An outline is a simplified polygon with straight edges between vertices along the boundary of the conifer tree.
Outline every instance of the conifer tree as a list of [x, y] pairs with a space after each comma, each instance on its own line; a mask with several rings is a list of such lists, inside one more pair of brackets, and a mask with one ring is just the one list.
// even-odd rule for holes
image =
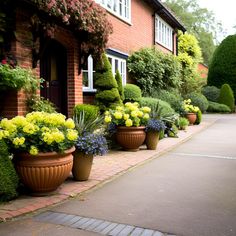
[[120, 95], [121, 100], [123, 101], [124, 99], [124, 89], [122, 83], [122, 78], [119, 71], [117, 69], [115, 76], [116, 81], [118, 86], [118, 90]]
[[104, 111], [117, 105], [121, 105], [121, 100], [120, 95], [118, 90], [118, 86], [116, 80], [113, 75], [112, 72], [111, 65], [106, 55], [103, 52], [101, 59], [97, 64], [95, 68], [94, 81], [97, 92], [95, 96], [95, 99], [101, 111]]

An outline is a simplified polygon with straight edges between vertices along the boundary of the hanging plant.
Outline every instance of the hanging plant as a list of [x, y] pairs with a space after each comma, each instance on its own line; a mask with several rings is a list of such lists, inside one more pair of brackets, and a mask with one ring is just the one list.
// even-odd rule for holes
[[87, 37], [84, 38], [82, 42], [82, 49], [84, 53], [88, 54], [92, 54], [96, 56], [101, 54], [105, 49], [109, 34], [112, 33], [112, 26], [106, 17], [106, 13], [104, 9], [92, 0], [35, 0], [30, 0], [39, 10], [46, 12], [50, 16], [58, 18], [64, 25], [70, 26], [70, 28], [74, 30], [75, 33], [78, 33], [78, 38], [81, 37], [80, 33], [85, 33]]

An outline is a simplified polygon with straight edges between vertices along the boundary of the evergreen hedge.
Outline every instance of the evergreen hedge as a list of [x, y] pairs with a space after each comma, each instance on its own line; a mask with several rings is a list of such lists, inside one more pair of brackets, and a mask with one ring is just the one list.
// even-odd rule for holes
[[185, 98], [187, 99], [191, 99], [191, 104], [195, 106], [198, 106], [202, 113], [206, 112], [206, 111], [208, 107], [209, 103], [207, 99], [203, 94], [195, 92], [191, 92], [193, 93], [187, 94]]
[[218, 102], [220, 91], [220, 89], [214, 86], [205, 86], [204, 88], [203, 86], [201, 93], [202, 91], [202, 94], [206, 97], [208, 101]]
[[236, 45], [236, 33], [235, 35], [231, 35], [225, 38], [214, 52], [211, 62], [209, 66], [208, 79], [208, 85], [213, 85], [220, 88], [222, 85], [226, 83], [230, 85], [234, 93], [234, 96], [236, 96], [236, 49], [235, 51]]
[[95, 88], [97, 89], [97, 92], [95, 96], [95, 99], [97, 103], [101, 110], [102, 111], [104, 111], [114, 106], [119, 105], [122, 103], [118, 89], [118, 85], [115, 78], [113, 76], [112, 72], [111, 65], [105, 53], [103, 53], [101, 59], [97, 64], [95, 68], [94, 79]]
[[0, 202], [8, 201], [14, 198], [18, 195], [16, 190], [18, 186], [19, 180], [11, 160], [10, 161], [9, 155], [6, 144], [4, 142], [0, 140]]
[[231, 111], [229, 107], [227, 105], [214, 102], [209, 101], [209, 105], [207, 111], [207, 112], [212, 113], [230, 113]]
[[228, 85], [230, 84], [223, 84], [220, 90], [219, 100], [218, 98], [219, 103], [224, 104], [228, 106], [230, 108], [231, 112], [235, 112], [235, 101], [233, 92], [230, 86]]
[[140, 88], [137, 85], [133, 84], [126, 84], [124, 87], [124, 102], [136, 102], [140, 101], [141, 97], [142, 97], [142, 93]]

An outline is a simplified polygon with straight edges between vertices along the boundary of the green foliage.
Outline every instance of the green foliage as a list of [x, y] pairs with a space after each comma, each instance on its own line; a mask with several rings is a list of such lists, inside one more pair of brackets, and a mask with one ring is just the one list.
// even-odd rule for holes
[[39, 111], [41, 112], [54, 113], [56, 112], [56, 108], [54, 104], [47, 99], [34, 95], [33, 96], [27, 99], [26, 103], [28, 112]]
[[228, 106], [230, 108], [231, 112], [235, 112], [235, 100], [233, 92], [229, 84], [223, 84], [220, 90], [219, 100], [218, 98], [219, 103], [224, 104]]
[[137, 83], [145, 95], [150, 96], [153, 90], [164, 88], [164, 89], [171, 88], [177, 88], [181, 85], [180, 74], [180, 65], [178, 61], [174, 55], [170, 54], [166, 54], [155, 48], [144, 48], [135, 52], [128, 58], [127, 65], [130, 75]]
[[39, 80], [34, 76], [32, 71], [31, 70], [22, 68], [18, 66], [16, 68], [12, 68], [7, 64], [3, 64], [5, 65], [0, 65], [0, 91], [3, 90], [7, 90], [11, 89], [16, 90], [24, 89], [28, 92], [35, 92], [39, 87]]
[[93, 133], [97, 130], [96, 134], [97, 133], [103, 134], [104, 131], [103, 126], [104, 120], [103, 116], [100, 116], [98, 111], [96, 117], [94, 112], [93, 114], [93, 110], [95, 113], [95, 109], [81, 109], [83, 110], [78, 109], [78, 111], [76, 108], [76, 112], [74, 109], [74, 112], [73, 119], [75, 123], [75, 127], [78, 132], [79, 136], [83, 135], [86, 133]]
[[7, 201], [8, 201], [14, 198], [18, 195], [16, 191], [18, 184], [19, 181], [13, 165], [11, 160], [9, 157], [9, 155], [6, 144], [2, 141], [0, 140], [0, 187], [0, 202]]
[[187, 33], [184, 34], [180, 33], [178, 37], [179, 42], [178, 45], [179, 54], [183, 53], [190, 57], [192, 59], [193, 63], [196, 62], [198, 63], [199, 62], [202, 60], [202, 56], [201, 49], [199, 45], [199, 43], [195, 36], [191, 34]]
[[80, 116], [78, 115], [83, 111], [84, 111], [85, 121], [90, 119], [94, 119], [99, 116], [99, 107], [94, 105], [88, 104], [79, 104], [75, 106], [73, 110], [73, 114], [76, 116]]
[[235, 51], [236, 45], [236, 33], [235, 35], [231, 35], [225, 38], [218, 47], [213, 55], [213, 57], [211, 63], [209, 67], [208, 78], [208, 85], [213, 85], [220, 88], [222, 85], [226, 83], [230, 85], [234, 93], [234, 96], [236, 96], [236, 49]]
[[207, 112], [212, 113], [230, 113], [231, 111], [229, 107], [227, 105], [214, 102], [209, 101], [209, 105], [207, 111]]
[[220, 89], [214, 86], [206, 86], [202, 88], [202, 93], [208, 100], [209, 101], [218, 102], [219, 97], [220, 93]]
[[110, 108], [116, 104], [121, 104], [121, 100], [119, 92], [117, 83], [112, 73], [111, 66], [107, 57], [103, 52], [101, 59], [97, 64], [95, 70], [94, 76], [95, 86], [97, 88], [97, 92], [95, 96], [95, 99], [97, 103], [101, 110], [102, 111], [104, 111]]
[[166, 133], [168, 137], [170, 137], [177, 138], [178, 136], [177, 137], [178, 131], [178, 129], [176, 125], [174, 124], [173, 123], [171, 127], [168, 127], [170, 128], [166, 130]]
[[215, 49], [215, 43], [213, 42], [217, 40], [217, 35], [223, 33], [222, 24], [216, 21], [214, 14], [206, 8], [201, 8], [196, 0], [164, 0], [167, 5], [183, 23], [189, 33], [195, 35], [199, 42], [200, 47], [202, 48], [202, 52], [204, 61], [204, 63], [208, 65], [210, 61], [212, 55]]
[[196, 114], [197, 114], [197, 118], [194, 124], [198, 125], [199, 124], [201, 123], [202, 119], [202, 113], [200, 109]]
[[179, 41], [178, 48], [179, 52], [177, 58], [181, 64], [181, 74], [182, 84], [180, 90], [183, 96], [184, 94], [190, 93], [194, 91], [200, 91], [202, 86], [206, 84], [206, 80], [202, 79], [198, 70], [198, 65], [200, 61], [201, 63], [201, 50], [198, 44], [198, 42], [196, 38], [192, 35], [186, 33], [186, 34], [179, 32]]
[[207, 110], [209, 103], [205, 96], [203, 94], [195, 92], [193, 92], [191, 93], [186, 95], [185, 98], [187, 99], [191, 99], [192, 106], [193, 105], [199, 107], [199, 108], [202, 112], [203, 113]]
[[124, 102], [133, 102], [138, 101], [136, 102], [140, 101], [141, 97], [142, 97], [142, 93], [140, 88], [136, 85], [132, 84], [126, 84], [124, 87]]
[[186, 128], [189, 124], [189, 123], [188, 119], [184, 118], [185, 117], [180, 117], [178, 121], [178, 125], [177, 123], [179, 129], [181, 130], [185, 130]]
[[152, 112], [154, 112], [158, 110], [159, 109], [160, 111], [159, 116], [162, 117], [163, 117], [175, 114], [175, 112], [168, 103], [159, 99], [147, 97], [142, 97], [140, 101], [139, 102], [141, 106], [146, 106], [150, 107]]
[[178, 113], [180, 113], [184, 110], [182, 110], [182, 105], [183, 99], [179, 92], [175, 90], [170, 91], [164, 90], [158, 90], [160, 91], [155, 91], [152, 93], [152, 97], [157, 98], [161, 100], [165, 101], [170, 104], [173, 109]]
[[118, 90], [120, 95], [121, 100], [123, 101], [124, 99], [124, 89], [122, 83], [122, 78], [119, 71], [117, 69], [115, 76], [116, 81], [118, 86]]

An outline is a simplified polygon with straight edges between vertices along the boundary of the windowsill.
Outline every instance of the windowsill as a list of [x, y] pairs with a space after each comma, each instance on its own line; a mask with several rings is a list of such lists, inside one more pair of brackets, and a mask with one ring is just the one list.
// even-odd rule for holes
[[96, 93], [98, 91], [95, 89], [83, 89], [83, 93], [88, 93], [93, 94], [91, 93]]
[[132, 26], [131, 19], [128, 20], [128, 19], [123, 18], [116, 14], [111, 11], [110, 11], [106, 8], [105, 8], [107, 12], [116, 18], [127, 24], [127, 25]]
[[164, 45], [158, 42], [155, 42], [155, 45], [157, 45], [157, 44], [169, 51], [172, 52], [173, 52], [173, 49], [168, 48]]

